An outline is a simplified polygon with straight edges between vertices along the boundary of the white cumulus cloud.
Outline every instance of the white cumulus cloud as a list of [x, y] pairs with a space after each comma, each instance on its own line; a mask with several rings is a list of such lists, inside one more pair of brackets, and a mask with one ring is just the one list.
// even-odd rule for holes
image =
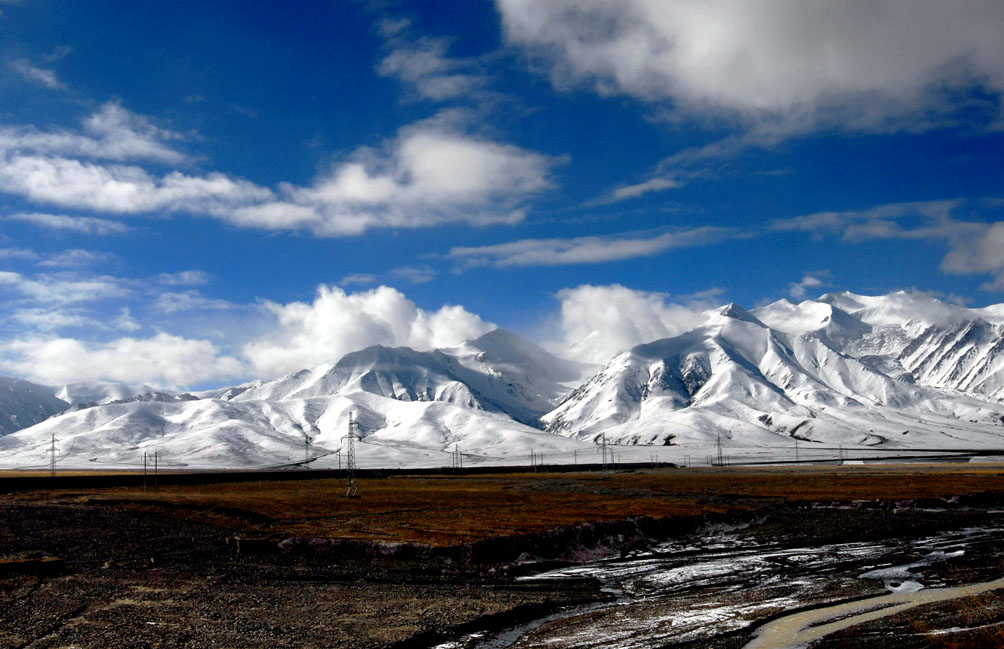
[[265, 306], [277, 317], [277, 326], [271, 333], [247, 343], [242, 350], [257, 371], [267, 376], [275, 376], [339, 359], [347, 353], [373, 345], [406, 346], [422, 350], [454, 345], [464, 340], [482, 335], [496, 327], [460, 306], [446, 305], [434, 311], [423, 310], [397, 290], [384, 286], [368, 291], [350, 294], [337, 287], [321, 285], [312, 303], [294, 302], [285, 305], [269, 302]]
[[[319, 236], [350, 236], [375, 228], [416, 228], [463, 222], [471, 225], [510, 224], [523, 220], [529, 199], [552, 186], [551, 168], [561, 160], [473, 133], [471, 115], [460, 110], [444, 111], [431, 118], [406, 127], [380, 148], [359, 147], [306, 187], [281, 182], [275, 190], [216, 171], [200, 174], [159, 168], [165, 165], [191, 165], [189, 157], [171, 146], [173, 141], [185, 138], [111, 102], [85, 118], [81, 130], [40, 130], [34, 127], [0, 127], [0, 191], [34, 203], [108, 214], [184, 213], [211, 216], [238, 226], [277, 230], [305, 230]], [[123, 231], [106, 220], [35, 213], [15, 215], [20, 220], [52, 228], [102, 233]]]
[[560, 319], [566, 354], [584, 362], [603, 364], [615, 355], [636, 345], [681, 334], [701, 325], [706, 319], [703, 311], [711, 307], [719, 292], [713, 291], [692, 298], [670, 301], [667, 294], [630, 289], [618, 284], [604, 286], [586, 285], [561, 290], [556, 294], [561, 306]]
[[244, 370], [243, 365], [235, 358], [221, 354], [219, 349], [209, 341], [188, 339], [164, 333], [146, 339], [124, 338], [101, 344], [86, 344], [78, 340], [67, 338], [17, 340], [0, 345], [0, 366], [4, 372], [24, 377], [43, 384], [57, 384], [77, 380], [100, 380], [150, 384], [168, 388], [188, 386], [240, 376]]
[[650, 102], [670, 101], [674, 109], [694, 116], [708, 111], [752, 121], [783, 116], [790, 124], [810, 125], [822, 117], [851, 128], [882, 128], [890, 118], [922, 115], [945, 108], [953, 90], [982, 87], [999, 96], [1004, 87], [1004, 4], [991, 0], [955, 3], [938, 0], [854, 0], [842, 2], [778, 0], [738, 4], [729, 0], [623, 0], [615, 3], [604, 0], [496, 0], [507, 39], [544, 61], [555, 85], [587, 84], [602, 94], [625, 94]]
[[521, 221], [524, 216], [523, 206], [529, 197], [551, 186], [550, 169], [557, 162], [553, 158], [463, 132], [453, 114], [418, 123], [404, 129], [380, 151], [362, 148], [307, 187], [283, 186], [285, 197], [281, 200], [255, 204], [221, 215], [236, 225], [277, 229], [307, 229], [320, 236], [342, 236], [359, 234], [373, 228], [410, 228], [427, 227], [450, 222], [460, 222], [476, 225], [509, 224]]
[[793, 298], [801, 300], [806, 297], [808, 289], [821, 287], [825, 285], [824, 281], [811, 275], [805, 275], [798, 283], [789, 283], [789, 295]]

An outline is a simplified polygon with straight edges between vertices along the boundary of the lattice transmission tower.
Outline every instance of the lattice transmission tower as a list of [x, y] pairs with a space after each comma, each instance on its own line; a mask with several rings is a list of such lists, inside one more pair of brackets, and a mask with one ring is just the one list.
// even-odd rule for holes
[[358, 433], [358, 423], [354, 420], [352, 412], [349, 413], [348, 434], [343, 439], [347, 441], [346, 449], [347, 487], [345, 497], [354, 498], [359, 496], [355, 478], [356, 461], [355, 452], [355, 441], [359, 438]]

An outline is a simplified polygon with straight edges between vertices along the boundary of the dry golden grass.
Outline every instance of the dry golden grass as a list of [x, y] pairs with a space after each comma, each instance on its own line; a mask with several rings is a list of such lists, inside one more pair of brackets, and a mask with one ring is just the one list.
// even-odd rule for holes
[[951, 496], [987, 492], [1004, 493], [1004, 469], [999, 465], [912, 465], [734, 468], [715, 469], [670, 469], [620, 473], [520, 474], [443, 477], [409, 476], [359, 480], [360, 499], [344, 499], [344, 480], [273, 481], [151, 488], [119, 488], [30, 492], [6, 498], [26, 502], [67, 501], [108, 502], [213, 522], [249, 534], [282, 537], [293, 535], [446, 545], [501, 535], [533, 532], [581, 522], [620, 520], [637, 514], [658, 517], [698, 514], [759, 507], [772, 500], [791, 502], [829, 500], [891, 500]]

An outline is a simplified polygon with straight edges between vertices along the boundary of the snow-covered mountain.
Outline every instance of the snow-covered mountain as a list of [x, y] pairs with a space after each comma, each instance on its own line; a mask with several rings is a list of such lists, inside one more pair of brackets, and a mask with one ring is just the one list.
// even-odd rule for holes
[[842, 292], [795, 305], [785, 300], [749, 312], [733, 304], [708, 314], [705, 324], [683, 335], [642, 345], [619, 355], [543, 419], [550, 432], [596, 440], [601, 435], [617, 443], [706, 445], [722, 439], [726, 444], [759, 446], [783, 443], [792, 438], [835, 444], [883, 444], [905, 446], [999, 446], [1004, 440], [1004, 405], [1000, 401], [1004, 379], [1000, 337], [1004, 330], [995, 322], [1001, 314], [996, 308], [970, 310], [904, 292], [874, 299]]
[[877, 297], [862, 296], [846, 293], [826, 294], [816, 301], [806, 301], [796, 306], [784, 300], [754, 311], [758, 317], [774, 329], [794, 333], [817, 333], [843, 352], [859, 359], [887, 375], [931, 387], [952, 389], [997, 401], [1004, 401], [1004, 304], [978, 309], [967, 309], [926, 296], [903, 292]]
[[314, 466], [334, 465], [343, 443], [350, 411], [359, 425], [361, 458], [384, 465], [450, 464], [454, 450], [467, 454], [467, 463], [529, 458], [529, 453], [570, 453], [589, 448], [583, 442], [559, 437], [532, 427], [581, 377], [583, 366], [558, 358], [511, 333], [498, 330], [455, 347], [427, 352], [376, 346], [348, 354], [340, 360], [270, 381], [260, 381], [219, 391], [213, 399], [185, 400], [183, 395], [161, 400], [152, 393], [77, 410], [0, 441], [0, 460], [5, 464], [33, 465], [42, 462], [52, 433], [58, 435], [62, 455], [77, 464], [91, 461], [103, 465], [137, 463], [145, 453], [157, 451], [168, 466], [257, 466], [295, 462], [311, 456]]
[[360, 427], [359, 462], [369, 466], [448, 466], [459, 449], [469, 463], [528, 462], [532, 453], [575, 462], [582, 453], [593, 462], [599, 441], [639, 449], [635, 459], [652, 459], [655, 448], [702, 453], [720, 443], [731, 448], [760, 449], [791, 448], [796, 440], [818, 446], [1000, 449], [1004, 441], [1004, 304], [972, 310], [911, 292], [872, 297], [837, 292], [797, 304], [783, 300], [749, 311], [733, 304], [707, 312], [701, 325], [677, 337], [649, 342], [619, 354], [583, 383], [584, 366], [559, 358], [510, 333], [498, 330], [451, 348], [428, 351], [373, 346], [281, 378], [192, 395], [153, 391], [145, 386], [73, 385], [59, 391], [70, 401], [104, 401], [102, 405], [67, 412], [0, 439], [0, 466], [30, 466], [44, 463], [52, 434], [60, 440], [60, 454], [69, 464], [136, 465], [145, 453], [158, 452], [164, 464], [176, 466], [264, 466], [312, 459], [313, 466], [337, 466], [351, 412]]
[[5, 435], [41, 422], [65, 410], [69, 404], [54, 396], [51, 389], [22, 380], [0, 375], [0, 435]]
[[400, 401], [440, 401], [480, 410], [502, 413], [523, 424], [535, 425], [582, 376], [583, 366], [557, 357], [509, 332], [496, 330], [453, 348], [421, 352], [406, 348], [370, 347], [347, 355], [335, 363], [323, 365], [268, 382], [256, 382], [223, 391], [220, 398], [236, 401], [278, 401], [349, 393], [361, 391]]

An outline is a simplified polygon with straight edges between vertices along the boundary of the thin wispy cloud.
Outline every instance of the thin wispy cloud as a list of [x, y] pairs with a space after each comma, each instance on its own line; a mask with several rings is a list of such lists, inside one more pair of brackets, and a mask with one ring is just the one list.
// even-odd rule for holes
[[174, 148], [171, 143], [185, 140], [184, 135], [155, 125], [147, 118], [127, 110], [117, 102], [107, 102], [83, 119], [80, 130], [41, 130], [34, 127], [0, 126], [0, 153], [10, 157], [49, 156], [58, 159], [77, 159], [106, 160], [118, 162], [145, 161], [166, 164], [184, 164], [190, 160], [188, 155]]
[[729, 228], [707, 226], [659, 233], [627, 233], [616, 235], [566, 238], [528, 239], [493, 245], [470, 247], [453, 247], [446, 256], [468, 266], [525, 267], [538, 266], [555, 266], [618, 261], [660, 254], [672, 249], [710, 245], [731, 239], [742, 238], [750, 235], [740, 230]]
[[59, 80], [56, 74], [53, 70], [38, 67], [28, 60], [23, 58], [10, 61], [7, 67], [16, 73], [26, 80], [33, 83], [41, 85], [51, 90], [66, 90], [66, 85]]
[[450, 47], [449, 39], [438, 37], [413, 37], [410, 21], [404, 20], [387, 20], [381, 22], [379, 31], [384, 36], [388, 53], [379, 63], [377, 70], [381, 76], [395, 78], [410, 88], [421, 98], [434, 101], [441, 101], [460, 98], [471, 98], [471, 94], [483, 88], [487, 83], [475, 60], [451, 57], [447, 54]]
[[21, 248], [0, 248], [0, 261], [4, 261], [8, 262], [13, 261], [32, 261], [37, 259], [41, 256], [36, 252], [32, 250]]
[[[815, 213], [772, 221], [770, 230], [807, 232], [816, 240], [826, 236], [836, 236], [849, 243], [879, 240], [908, 240], [940, 242], [949, 249], [939, 266], [942, 271], [959, 275], [990, 274], [993, 279], [980, 285], [981, 290], [995, 292], [1004, 291], [1004, 221], [991, 222], [959, 219], [953, 215], [964, 207], [980, 207], [969, 202], [957, 199], [953, 200], [886, 204], [859, 211], [832, 211]], [[991, 202], [983, 202], [987, 211], [1000, 209]]]
[[132, 229], [123, 222], [93, 217], [71, 216], [66, 215], [34, 212], [10, 214], [6, 219], [28, 223], [45, 229], [97, 236], [106, 236], [116, 234], [125, 234]]
[[168, 286], [201, 286], [207, 284], [211, 278], [208, 272], [197, 270], [184, 270], [170, 273], [161, 273], [156, 277], [156, 281], [161, 284]]
[[119, 258], [111, 252], [80, 249], [70, 249], [47, 256], [44, 260], [39, 262], [38, 266], [53, 268], [80, 268], [107, 264], [115, 261]]
[[67, 272], [30, 276], [10, 271], [0, 271], [0, 290], [6, 289], [19, 296], [22, 301], [43, 305], [60, 304], [75, 304], [124, 297], [131, 293], [131, 289], [118, 279], [110, 276], [90, 276]]
[[181, 292], [164, 292], [159, 295], [153, 306], [156, 311], [167, 314], [195, 311], [228, 310], [235, 308], [235, 305], [225, 300], [208, 298], [195, 289]]
[[389, 271], [390, 277], [401, 279], [413, 284], [420, 284], [432, 281], [438, 274], [434, 269], [427, 265], [419, 266], [406, 266], [395, 268]]
[[338, 282], [339, 286], [367, 285], [377, 283], [378, 279], [376, 275], [367, 273], [354, 273], [344, 277]]

